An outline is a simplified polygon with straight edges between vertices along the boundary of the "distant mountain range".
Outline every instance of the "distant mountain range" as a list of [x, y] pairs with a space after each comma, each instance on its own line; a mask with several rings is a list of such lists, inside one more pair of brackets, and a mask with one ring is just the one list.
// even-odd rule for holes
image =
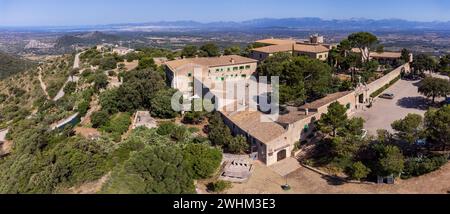
[[210, 22], [206, 23], [194, 21], [163, 21], [157, 22], [135, 23], [112, 24], [106, 25], [78, 26], [42, 27], [0, 27], [0, 30], [24, 30], [47, 31], [58, 31], [62, 32], [79, 31], [92, 31], [96, 30], [101, 31], [149, 31], [173, 29], [183, 29], [187, 30], [192, 29], [210, 30], [231, 29], [236, 29], [240, 30], [244, 29], [267, 28], [290, 28], [310, 30], [415, 30], [420, 29], [427, 30], [450, 30], [450, 21], [437, 21], [429, 22], [411, 21], [399, 19], [383, 19], [379, 20], [359, 18], [347, 19], [340, 19], [327, 20], [319, 18], [309, 17], [303, 18], [283, 18], [279, 19], [269, 18], [256, 19], [239, 22]]
[[396, 29], [400, 30], [409, 29], [425, 29], [446, 30], [450, 30], [450, 21], [444, 22], [426, 22], [410, 21], [398, 19], [385, 19], [381, 20], [365, 19], [326, 20], [319, 18], [285, 18], [281, 19], [266, 18], [262, 19], [257, 19], [240, 22], [216, 22], [204, 23], [192, 21], [155, 22], [134, 24], [112, 25], [111, 26], [120, 28], [133, 27], [143, 28], [146, 26], [178, 28], [206, 28], [210, 29], [225, 28], [289, 28], [312, 29], [327, 29], [331, 30], [342, 29], [350, 30], [355, 29], [376, 29], [380, 30], [387, 29]]

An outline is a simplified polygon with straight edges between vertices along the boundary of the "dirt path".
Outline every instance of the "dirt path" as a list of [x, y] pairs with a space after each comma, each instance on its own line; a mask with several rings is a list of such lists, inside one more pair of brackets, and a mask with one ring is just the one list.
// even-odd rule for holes
[[90, 108], [84, 117], [83, 117], [81, 122], [79, 123], [83, 126], [89, 126], [91, 123], [91, 115], [95, 112], [100, 110], [100, 106], [98, 102], [98, 97], [94, 96], [91, 102], [90, 103]]
[[109, 178], [111, 173], [108, 173], [108, 174], [99, 179], [99, 180], [83, 184], [79, 186], [70, 188], [68, 191], [68, 193], [75, 194], [95, 194], [102, 190], [101, 189], [103, 185]]
[[38, 78], [40, 82], [40, 85], [45, 94], [49, 100], [51, 99], [47, 91], [47, 88], [42, 78], [42, 69], [43, 68], [39, 67]]

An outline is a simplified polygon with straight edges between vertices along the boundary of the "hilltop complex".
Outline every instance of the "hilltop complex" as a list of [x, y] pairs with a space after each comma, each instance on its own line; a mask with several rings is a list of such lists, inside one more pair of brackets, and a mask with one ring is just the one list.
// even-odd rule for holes
[[[194, 91], [194, 82], [204, 83], [206, 81], [214, 81], [213, 88], [207, 88], [207, 92], [213, 92], [217, 102], [221, 103], [218, 108], [228, 126], [234, 135], [244, 135], [251, 144], [251, 152], [261, 161], [267, 165], [272, 165], [289, 157], [294, 156], [295, 144], [299, 142], [311, 140], [314, 135], [314, 123], [320, 119], [322, 114], [326, 113], [330, 104], [336, 101], [345, 106], [349, 115], [353, 114], [356, 109], [363, 108], [371, 103], [371, 94], [378, 90], [396, 78], [402, 73], [408, 73], [410, 69], [409, 64], [402, 65], [382, 78], [367, 85], [360, 84], [355, 90], [334, 93], [310, 103], [300, 106], [284, 106], [277, 120], [264, 121], [260, 118], [266, 118], [270, 120], [269, 116], [260, 111], [259, 107], [264, 104], [258, 103], [257, 109], [249, 105], [249, 100], [243, 101], [235, 97], [230, 100], [226, 93], [235, 93], [228, 90], [217, 91], [214, 86], [221, 84], [225, 81], [249, 83], [249, 78], [256, 75], [257, 62], [264, 60], [276, 53], [288, 53], [297, 56], [305, 56], [323, 61], [328, 59], [329, 51], [337, 45], [324, 44], [323, 36], [313, 35], [309, 42], [298, 42], [287, 39], [268, 39], [256, 41], [256, 43], [266, 45], [264, 47], [252, 49], [251, 55], [253, 59], [234, 55], [215, 57], [182, 59], [166, 62], [166, 72], [172, 87], [179, 90], [188, 98], [200, 98], [204, 97], [204, 91]], [[392, 62], [401, 58], [401, 53], [390, 52], [372, 54], [371, 59], [383, 60], [387, 62]], [[200, 69], [201, 77], [194, 75], [195, 67]], [[265, 95], [260, 92], [260, 97]]]

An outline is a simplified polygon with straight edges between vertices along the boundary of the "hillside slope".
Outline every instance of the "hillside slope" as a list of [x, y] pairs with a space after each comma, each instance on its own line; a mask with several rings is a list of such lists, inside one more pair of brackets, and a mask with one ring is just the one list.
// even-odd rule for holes
[[26, 60], [16, 56], [12, 56], [5, 53], [0, 52], [0, 79], [3, 79], [10, 76], [26, 70], [36, 65], [37, 64], [30, 61]]
[[86, 33], [82, 34], [69, 35], [65, 35], [57, 39], [55, 47], [57, 49], [62, 50], [66, 52], [70, 52], [74, 50], [72, 46], [90, 46], [103, 43], [111, 43], [120, 40], [120, 37], [113, 35], [107, 34], [100, 32], [95, 31], [95, 32]]

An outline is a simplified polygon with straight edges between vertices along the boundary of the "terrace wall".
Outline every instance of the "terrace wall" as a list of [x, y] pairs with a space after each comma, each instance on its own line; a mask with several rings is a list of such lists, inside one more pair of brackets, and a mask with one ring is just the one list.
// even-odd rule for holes
[[403, 70], [405, 72], [410, 72], [410, 67], [409, 63], [407, 63], [397, 68], [391, 72], [387, 74], [381, 78], [369, 84], [368, 85], [368, 96], [375, 92], [379, 89], [390, 83], [390, 82], [398, 77], [399, 77]]

